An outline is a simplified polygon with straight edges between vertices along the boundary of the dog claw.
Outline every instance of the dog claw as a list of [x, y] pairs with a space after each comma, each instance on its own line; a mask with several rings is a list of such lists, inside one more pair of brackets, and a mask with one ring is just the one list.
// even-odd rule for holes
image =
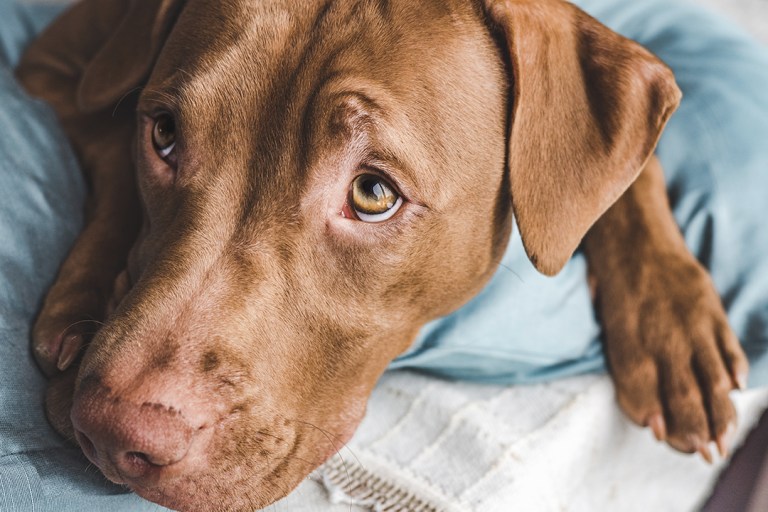
[[729, 453], [729, 447], [731, 446], [732, 442], [736, 429], [734, 424], [730, 423], [724, 432], [720, 434], [717, 439], [716, 443], [720, 456], [724, 459], [728, 457]]
[[741, 373], [736, 375], [736, 384], [738, 389], [742, 391], [746, 390], [748, 386], [748, 379], [747, 374], [743, 373]]
[[703, 443], [698, 446], [698, 451], [704, 459], [708, 464], [713, 464], [713, 458], [708, 443]]
[[652, 416], [648, 422], [648, 424], [652, 431], [656, 439], [661, 442], [666, 440], [666, 429], [664, 420], [661, 414], [657, 413]]
[[720, 456], [722, 459], [726, 459], [728, 457], [729, 453], [728, 448], [728, 444], [727, 442], [723, 440], [722, 436], [720, 437], [719, 437], [716, 443], [717, 445], [718, 452]]
[[67, 336], [66, 336], [62, 343], [62, 345], [58, 360], [57, 367], [60, 371], [64, 371], [69, 368], [76, 358], [83, 344], [82, 336], [78, 334], [72, 334]]

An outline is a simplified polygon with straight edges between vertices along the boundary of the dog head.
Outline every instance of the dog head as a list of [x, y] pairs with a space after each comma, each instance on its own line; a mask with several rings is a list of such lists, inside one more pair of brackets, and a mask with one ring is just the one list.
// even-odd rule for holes
[[186, 1], [134, 2], [117, 17], [113, 36], [95, 53], [80, 84], [79, 101], [84, 112], [112, 108], [131, 89], [142, 86], [137, 105], [135, 157], [145, 225], [129, 257], [128, 275], [133, 287], [87, 349], [77, 380], [72, 419], [82, 449], [109, 478], [160, 504], [185, 510], [246, 509], [265, 506], [288, 492], [350, 437], [363, 415], [368, 394], [390, 361], [409, 347], [423, 323], [455, 310], [477, 293], [494, 273], [505, 249], [514, 216], [532, 263], [549, 275], [563, 266], [589, 227], [625, 190], [641, 170], [680, 96], [669, 70], [646, 50], [614, 33], [571, 5], [558, 0], [458, 1]]

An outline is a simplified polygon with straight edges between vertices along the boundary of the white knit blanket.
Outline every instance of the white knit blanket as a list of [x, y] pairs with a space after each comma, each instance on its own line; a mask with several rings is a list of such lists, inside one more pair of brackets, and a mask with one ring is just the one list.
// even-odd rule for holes
[[[444, 381], [412, 373], [398, 372], [385, 375], [371, 399], [367, 416], [352, 441], [314, 475], [328, 488], [332, 503], [347, 504], [338, 510], [372, 509], [378, 511], [570, 511], [694, 511], [708, 495], [723, 462], [708, 466], [700, 457], [681, 455], [652, 439], [650, 432], [631, 425], [616, 407], [612, 385], [606, 376], [585, 376], [533, 386], [496, 387]], [[740, 417], [740, 440], [768, 403], [768, 389], [733, 394]], [[303, 506], [278, 504], [276, 509], [303, 510], [336, 510], [335, 505], [303, 502]]]

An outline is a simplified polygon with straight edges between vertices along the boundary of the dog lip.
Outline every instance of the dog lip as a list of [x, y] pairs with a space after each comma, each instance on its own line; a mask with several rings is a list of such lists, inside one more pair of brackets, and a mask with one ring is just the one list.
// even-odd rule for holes
[[104, 475], [107, 479], [116, 484], [120, 485], [124, 485], [135, 491], [138, 489], [152, 489], [157, 487], [162, 482], [171, 480], [177, 472], [173, 465], [167, 466], [158, 466], [144, 459], [137, 454], [130, 454], [126, 454], [127, 460], [123, 462], [122, 468], [119, 468], [117, 463], [107, 456], [98, 463], [96, 461], [92, 461]]
[[98, 465], [98, 454], [94, 444], [88, 437], [76, 428], [74, 434], [77, 441], [86, 457], [93, 463]]

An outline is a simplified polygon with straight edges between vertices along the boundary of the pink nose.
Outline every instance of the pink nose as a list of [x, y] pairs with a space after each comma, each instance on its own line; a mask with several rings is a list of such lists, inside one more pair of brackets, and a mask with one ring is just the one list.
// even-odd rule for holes
[[189, 451], [195, 431], [178, 410], [160, 403], [145, 402], [138, 404], [114, 396], [106, 389], [97, 384], [84, 386], [75, 398], [71, 414], [77, 440], [87, 457], [101, 469], [110, 479], [124, 483], [131, 483], [145, 479], [162, 468], [181, 462]]

